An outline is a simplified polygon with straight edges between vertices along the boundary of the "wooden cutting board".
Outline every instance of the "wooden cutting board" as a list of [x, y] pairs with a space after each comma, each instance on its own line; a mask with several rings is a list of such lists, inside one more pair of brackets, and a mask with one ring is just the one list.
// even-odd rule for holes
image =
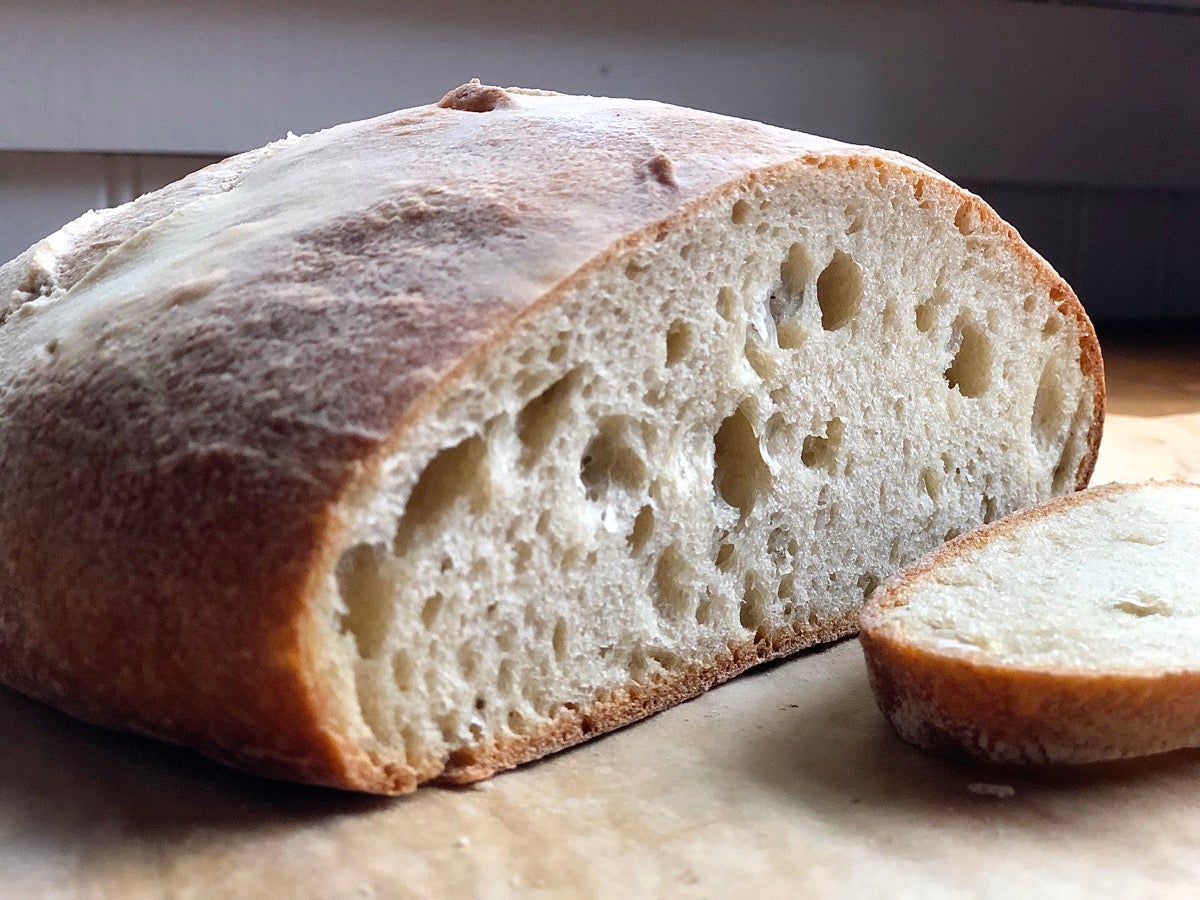
[[[1160, 896], [1200, 891], [1200, 752], [1186, 751], [1120, 765], [1019, 775], [944, 761], [912, 749], [894, 737], [873, 705], [857, 641], [847, 641], [746, 676], [646, 722], [469, 789], [425, 789], [410, 798], [383, 800], [268, 782], [224, 770], [186, 751], [84, 725], [0, 688], [0, 894], [131, 897], [252, 896], [523, 896], [533, 892], [579, 896], [644, 895], [718, 896], [737, 890], [754, 897], [847, 894], [857, 896]], [[1173, 477], [1200, 479], [1200, 402], [1168, 390], [1145, 415], [1111, 415], [1095, 482]], [[1114, 409], [1137, 411], [1136, 396], [1114, 389]]]

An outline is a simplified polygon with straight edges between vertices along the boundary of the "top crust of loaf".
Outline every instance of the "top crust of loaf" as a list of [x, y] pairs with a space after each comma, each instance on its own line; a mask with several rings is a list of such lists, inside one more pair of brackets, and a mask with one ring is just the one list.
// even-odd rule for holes
[[1095, 335], [1072, 290], [986, 204], [915, 161], [899, 155], [654, 102], [569, 96], [469, 83], [440, 102], [285, 140], [218, 164], [120, 208], [87, 214], [0, 268], [0, 547], [0, 679], [93, 721], [179, 738], [246, 767], [347, 787], [395, 790], [394, 778], [342, 736], [320, 680], [321, 665], [308, 617], [315, 593], [332, 566], [343, 523], [338, 505], [368, 484], [390, 446], [524, 317], [554, 302], [566, 285], [631, 246], [652, 242], [690, 209], [755, 183], [857, 168], [867, 177], [904, 178], [1007, 240], [1079, 329], [1083, 373], [1095, 384], [1094, 422], [1076, 484], [1090, 478], [1103, 417], [1103, 376]]
[[926, 748], [965, 754], [1001, 764], [1096, 762], [1200, 745], [1200, 666], [1190, 660], [1172, 666], [1122, 665], [1098, 669], [1091, 665], [1056, 663], [1018, 658], [997, 659], [994, 654], [937, 647], [908, 635], [894, 613], [913, 603], [923, 581], [987, 545], [1018, 534], [1024, 526], [1123, 495], [1180, 487], [1200, 493], [1200, 486], [1179, 481], [1099, 486], [1020, 512], [956, 538], [889, 579], [872, 596], [860, 615], [860, 637], [878, 705], [904, 739]]

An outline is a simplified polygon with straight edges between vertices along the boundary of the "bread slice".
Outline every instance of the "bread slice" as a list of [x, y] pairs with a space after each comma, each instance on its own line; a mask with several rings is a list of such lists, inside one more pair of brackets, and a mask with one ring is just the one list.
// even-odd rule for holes
[[919, 746], [960, 752], [1001, 764], [1096, 762], [1200, 745], [1200, 601], [1194, 588], [1200, 556], [1200, 485], [1177, 482], [1151, 482], [1137, 485], [1109, 484], [1030, 509], [959, 537], [891, 579], [872, 596], [862, 614], [861, 640], [879, 705], [901, 736]]
[[864, 597], [888, 574], [958, 532], [1087, 483], [1103, 421], [1103, 374], [1092, 328], [1070, 288], [979, 200], [911, 159], [739, 120], [647, 102], [567, 96], [469, 83], [434, 104], [287, 140], [217, 165], [127, 206], [83, 217], [0, 270], [0, 296], [13, 298], [0, 333], [0, 677], [84, 718], [163, 736], [258, 772], [369, 791], [404, 792], [427, 780], [471, 781], [649, 715], [765, 660], [853, 632]]

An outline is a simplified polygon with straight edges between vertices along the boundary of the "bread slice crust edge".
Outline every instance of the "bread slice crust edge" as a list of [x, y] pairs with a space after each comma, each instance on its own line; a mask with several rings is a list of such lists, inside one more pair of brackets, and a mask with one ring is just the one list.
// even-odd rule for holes
[[1149, 486], [1196, 486], [1172, 480], [1135, 484], [1113, 483], [1095, 487], [1015, 514], [954, 539], [880, 586], [862, 612], [860, 636], [870, 681], [881, 711], [903, 739], [926, 749], [1002, 765], [1095, 763], [1168, 751], [1200, 744], [1200, 668], [1152, 673], [1133, 670], [1086, 672], [1051, 666], [1019, 667], [971, 660], [917, 646], [897, 633], [887, 620], [887, 611], [907, 605], [910, 580], [1025, 524], [1101, 497], [1134, 492]]

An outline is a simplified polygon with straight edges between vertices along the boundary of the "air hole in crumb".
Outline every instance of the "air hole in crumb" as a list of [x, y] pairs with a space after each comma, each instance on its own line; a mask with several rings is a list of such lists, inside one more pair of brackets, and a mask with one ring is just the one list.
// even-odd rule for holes
[[567, 632], [565, 620], [559, 619], [555, 625], [552, 638], [552, 645], [555, 657], [558, 662], [562, 662], [566, 660], [567, 656]]
[[515, 633], [510, 625], [496, 634], [496, 644], [498, 649], [505, 653], [512, 652], [516, 645]]
[[635, 280], [648, 270], [649, 266], [639, 264], [635, 262], [628, 262], [625, 268], [625, 276], [631, 280]]
[[402, 649], [397, 651], [393, 658], [392, 664], [393, 678], [398, 690], [405, 691], [411, 687], [414, 668], [411, 656], [407, 650]]
[[933, 327], [936, 321], [935, 305], [932, 300], [928, 300], [917, 306], [915, 313], [915, 319], [918, 330], [923, 333], [928, 333]]
[[458, 710], [453, 710], [437, 718], [437, 724], [444, 742], [449, 743], [455, 743], [461, 733], [462, 717]]
[[777, 569], [790, 565], [794, 559], [794, 555], [791, 551], [793, 546], [799, 546], [786, 526], [777, 526], [771, 530], [767, 536], [766, 545], [767, 552]]
[[956, 387], [965, 398], [977, 398], [990, 388], [993, 351], [990, 340], [983, 330], [962, 315], [955, 322], [955, 331], [961, 334], [961, 340], [951, 364], [944, 373], [945, 380], [952, 389]]
[[1136, 589], [1131, 597], [1120, 600], [1111, 606], [1114, 610], [1141, 618], [1153, 615], [1168, 617], [1174, 615], [1174, 611], [1168, 602], [1160, 595], [1141, 589]]
[[804, 439], [801, 457], [802, 462], [806, 467], [823, 469], [831, 475], [836, 473], [841, 443], [844, 432], [844, 425], [841, 419], [835, 417], [825, 424], [824, 434], [811, 434]]
[[675, 546], [671, 545], [665, 549], [658, 559], [652, 579], [653, 603], [660, 616], [669, 621], [679, 620], [689, 612], [691, 603], [690, 591], [688, 587], [687, 568], [686, 560]]
[[475, 645], [469, 643], [460, 647], [458, 655], [459, 670], [466, 679], [470, 680], [474, 678], [477, 673], [480, 660], [478, 649]]
[[506, 659], [501, 661], [498, 669], [496, 679], [496, 686], [499, 693], [503, 695], [512, 694], [516, 684], [512, 660]]
[[762, 586], [756, 575], [750, 573], [745, 578], [743, 596], [739, 610], [739, 621], [743, 628], [750, 630], [755, 630], [764, 623], [766, 616], [768, 599]]
[[750, 205], [743, 199], [739, 199], [733, 205], [731, 214], [731, 218], [734, 224], [738, 225], [742, 225], [748, 220], [751, 210]]
[[567, 345], [563, 342], [559, 342], [552, 347], [548, 355], [548, 360], [551, 364], [555, 364], [561, 361], [566, 356], [567, 350]]
[[809, 335], [797, 319], [793, 319], [780, 323], [777, 327], [777, 340], [781, 349], [799, 349]]
[[423, 605], [421, 613], [421, 619], [423, 624], [427, 629], [433, 627], [444, 604], [444, 599], [443, 595], [439, 593], [435, 593], [426, 599]]
[[639, 511], [634, 520], [633, 527], [628, 537], [628, 543], [632, 552], [637, 555], [642, 552], [653, 533], [655, 521], [654, 511], [650, 505], [644, 505]]
[[954, 222], [956, 227], [962, 235], [966, 236], [974, 233], [977, 229], [980, 223], [979, 216], [972, 203], [968, 201], [961, 204], [956, 213]]
[[811, 276], [812, 266], [811, 257], [800, 243], [793, 243], [780, 266], [780, 287], [769, 295], [769, 312], [775, 324], [778, 345], [784, 349], [796, 349], [803, 343], [806, 333], [797, 318], [804, 301], [807, 282]]
[[400, 556], [409, 549], [420, 531], [435, 526], [438, 521], [456, 507], [463, 504], [473, 513], [481, 512], [491, 497], [492, 486], [486, 462], [486, 445], [480, 436], [473, 436], [456, 445], [438, 452], [425, 467], [411, 493], [398, 526], [394, 541], [394, 552]]
[[393, 583], [382, 572], [384, 548], [365, 544], [358, 544], [343, 552], [336, 567], [335, 575], [339, 593], [346, 609], [340, 618], [339, 625], [341, 632], [352, 636], [359, 656], [364, 659], [374, 659], [382, 650], [392, 609]]
[[922, 484], [926, 493], [932, 500], [936, 502], [940, 499], [942, 491], [942, 482], [936, 470], [931, 467], [927, 467], [922, 470], [921, 477]]
[[[883, 322], [885, 330], [893, 332], [898, 331], [901, 326], [901, 317], [895, 304], [889, 301], [884, 307], [883, 316]], [[890, 354], [893, 345], [889, 342], [882, 347], [882, 351], [885, 355]]]
[[731, 543], [722, 543], [719, 548], [715, 556], [714, 564], [719, 570], [727, 572], [732, 569], [736, 560], [736, 551], [735, 546]]
[[762, 380], [769, 383], [774, 380], [779, 368], [779, 360], [778, 355], [768, 350], [758, 343], [752, 336], [753, 332], [749, 332], [744, 347], [744, 354], [751, 367]]
[[518, 436], [522, 444], [522, 463], [527, 466], [537, 461], [545, 452], [563, 424], [571, 415], [571, 396], [577, 381], [577, 373], [573, 371], [556, 381], [527, 403], [516, 416], [516, 427]]
[[995, 521], [999, 518], [997, 500], [992, 496], [988, 494], [984, 494], [982, 498], [982, 519], [985, 524], [991, 523]]
[[760, 444], [743, 404], [723, 421], [714, 438], [714, 468], [713, 483], [715, 491], [728, 505], [738, 509], [744, 521], [757, 502], [770, 489], [771, 471], [762, 457]]
[[838, 330], [850, 322], [860, 311], [863, 295], [862, 275], [858, 266], [851, 256], [841, 251], [836, 251], [831, 261], [820, 274], [817, 281], [817, 297], [822, 316], [822, 327], [827, 331]]
[[794, 573], [787, 573], [780, 581], [777, 591], [777, 596], [782, 599], [796, 599], [796, 579]]
[[1046, 319], [1042, 329], [1042, 334], [1048, 337], [1056, 334], [1062, 329], [1062, 318], [1057, 314], [1053, 314]]
[[962, 534], [962, 530], [955, 527], [950, 527], [945, 533], [943, 537], [943, 542], [948, 542]]
[[674, 365], [682, 361], [690, 348], [692, 339], [691, 330], [687, 323], [677, 319], [669, 327], [666, 338], [666, 361], [668, 365]]
[[793, 243], [789, 248], [787, 254], [780, 266], [780, 276], [782, 287], [799, 302], [802, 301], [807, 282], [811, 276], [812, 264], [811, 258], [801, 243]]
[[844, 214], [849, 223], [845, 230], [845, 234], [853, 234], [861, 231], [865, 223], [865, 214], [861, 209], [853, 205], [849, 205], [844, 209]]
[[731, 321], [734, 317], [736, 305], [736, 298], [732, 289], [726, 285], [718, 289], [717, 308], [719, 315], [727, 321]]
[[646, 465], [631, 442], [633, 420], [624, 416], [610, 416], [599, 422], [598, 432], [588, 444], [581, 458], [580, 467], [580, 478], [588, 500], [599, 501], [613, 489], [634, 490], [640, 487], [646, 479]]
[[649, 658], [665, 671], [670, 671], [678, 667], [680, 662], [680, 657], [676, 654], [662, 648], [652, 648], [648, 653]]
[[1026, 296], [1023, 302], [1023, 308], [1026, 313], [1031, 313], [1036, 309], [1038, 302], [1037, 295], [1031, 294]]
[[711, 616], [712, 601], [711, 596], [705, 595], [697, 604], [694, 617], [697, 624], [702, 625], [708, 624]]
[[514, 546], [514, 554], [513, 565], [517, 573], [524, 573], [528, 568], [532, 554], [532, 546], [527, 542], [522, 541]]

